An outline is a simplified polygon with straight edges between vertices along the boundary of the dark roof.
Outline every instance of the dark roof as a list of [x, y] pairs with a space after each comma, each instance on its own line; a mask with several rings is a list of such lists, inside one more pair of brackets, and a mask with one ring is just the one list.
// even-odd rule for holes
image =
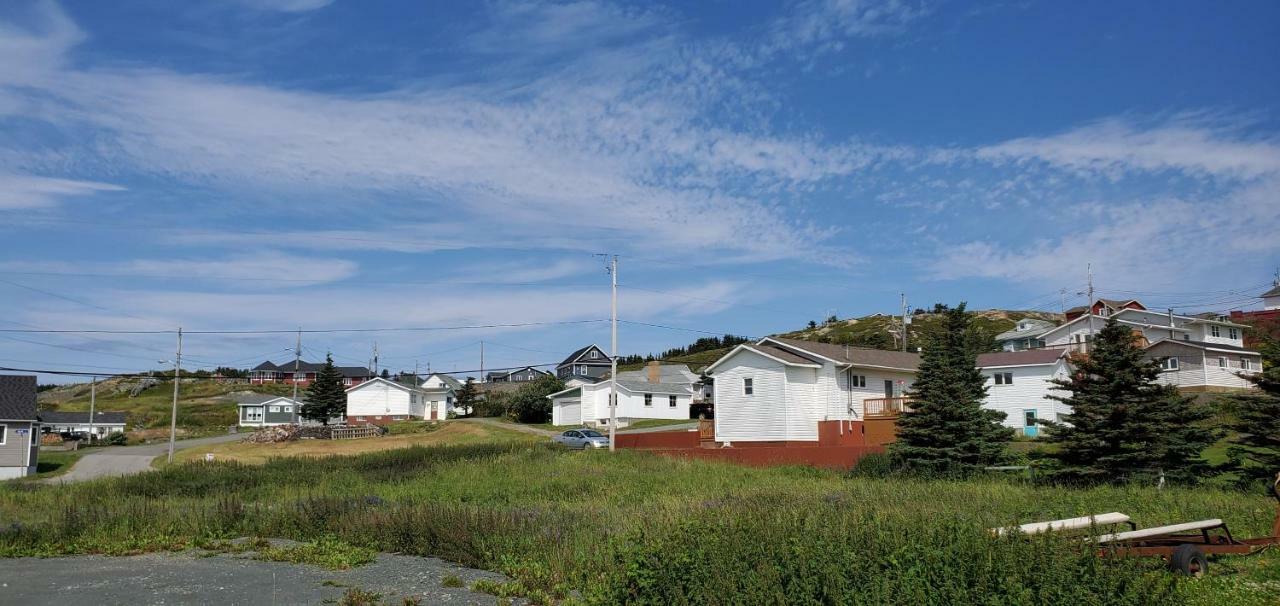
[[[50, 424], [89, 424], [89, 411], [46, 411], [39, 413], [40, 422]], [[122, 425], [126, 423], [127, 413], [122, 411], [95, 411], [94, 418], [94, 424], [118, 424]]]
[[1046, 349], [1042, 348], [1018, 351], [985, 353], [977, 356], [977, 366], [981, 368], [990, 367], [1052, 364], [1064, 355], [1065, 349]]
[[746, 348], [755, 351], [783, 361], [798, 364], [817, 364], [817, 361], [802, 356], [785, 349], [771, 345], [751, 344]]
[[35, 376], [0, 375], [0, 419], [7, 420], [37, 420], [37, 381]]
[[1263, 293], [1260, 297], [1265, 297], [1280, 296], [1280, 282], [1276, 282], [1271, 289]]
[[919, 366], [921, 356], [917, 353], [883, 350], [776, 337], [770, 337], [769, 339], [842, 363], [860, 366], [870, 366], [909, 370], [916, 370]]
[[1242, 347], [1226, 344], [1205, 342], [1201, 341], [1178, 339], [1164, 339], [1152, 344], [1151, 347], [1166, 343], [1185, 345], [1200, 349], [1211, 349], [1232, 352], [1246, 353], [1258, 355], [1262, 355], [1257, 351]]
[[545, 375], [552, 374], [548, 371], [541, 370], [532, 366], [527, 366], [527, 367], [510, 370], [490, 372], [486, 374], [486, 378], [505, 377], [515, 374], [531, 370], [537, 373]]
[[269, 401], [282, 398], [289, 401], [289, 397], [255, 393], [250, 392], [234, 396], [234, 401], [240, 405], [251, 405], [262, 404]]
[[[345, 378], [368, 378], [374, 376], [373, 372], [366, 367], [344, 366], [334, 366]], [[267, 361], [260, 364], [251, 370], [259, 371], [294, 372], [295, 362], [288, 362], [277, 364]], [[314, 373], [318, 372], [324, 367], [325, 363], [318, 363], [302, 361], [295, 363], [299, 372], [305, 372]]]
[[[581, 348], [572, 353], [557, 366], [559, 367], [575, 363], [578, 359], [580, 357], [593, 348], [599, 349], [598, 345], [593, 344]], [[599, 362], [609, 363], [610, 361], [609, 355], [601, 350], [600, 349], [602, 357], [597, 360], [584, 363], [601, 363]]]

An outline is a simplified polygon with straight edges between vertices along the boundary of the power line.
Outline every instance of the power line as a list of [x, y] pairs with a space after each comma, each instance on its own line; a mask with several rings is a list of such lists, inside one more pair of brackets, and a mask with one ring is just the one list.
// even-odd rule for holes
[[[654, 323], [649, 323], [629, 320], [619, 319], [618, 322], [628, 324], [676, 331], [680, 331], [704, 334], [716, 336], [721, 336], [735, 333], [729, 332], [719, 332], [663, 325]], [[746, 335], [734, 335], [752, 339], [758, 338]]]
[[[608, 318], [583, 320], [526, 322], [518, 323], [502, 323], [450, 326], [406, 327], [311, 329], [301, 329], [302, 334], [366, 333], [389, 332], [416, 332], [449, 331], [501, 328], [513, 328], [537, 326], [574, 325], [608, 322]], [[104, 329], [0, 329], [0, 333], [85, 334], [175, 334], [177, 330], [126, 330]], [[184, 334], [228, 335], [247, 334], [253, 335], [274, 334], [296, 334], [300, 330], [295, 329], [241, 329], [219, 330], [185, 330]]]
[[[67, 376], [88, 376], [126, 378], [141, 378], [145, 377], [168, 378], [162, 375], [158, 377], [151, 373], [145, 372], [117, 373], [85, 372], [70, 370], [8, 367], [0, 367], [0, 371], [34, 373]], [[542, 363], [505, 367], [484, 369], [493, 371], [512, 370], [518, 370], [530, 367], [554, 367], [559, 363]], [[202, 377], [187, 375], [181, 380], [188, 381], [226, 381], [228, 377]], [[460, 374], [480, 372], [479, 368], [466, 370], [444, 371], [434, 371], [443, 374]]]

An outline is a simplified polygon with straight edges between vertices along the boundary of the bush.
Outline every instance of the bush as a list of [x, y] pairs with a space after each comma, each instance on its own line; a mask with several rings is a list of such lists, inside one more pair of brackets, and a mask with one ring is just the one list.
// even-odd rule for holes
[[404, 421], [400, 422], [394, 422], [386, 425], [387, 435], [403, 435], [429, 433], [438, 430], [441, 426], [439, 422], [429, 421]]
[[850, 477], [873, 478], [882, 478], [890, 476], [900, 471], [895, 465], [893, 457], [887, 453], [871, 453], [864, 456], [857, 461], [850, 473]]
[[103, 442], [104, 444], [114, 446], [122, 446], [127, 444], [127, 438], [125, 434], [121, 432], [115, 432], [108, 435]]

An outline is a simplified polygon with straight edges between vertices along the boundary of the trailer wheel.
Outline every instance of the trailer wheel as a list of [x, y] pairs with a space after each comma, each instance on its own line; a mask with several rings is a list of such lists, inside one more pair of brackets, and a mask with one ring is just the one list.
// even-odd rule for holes
[[1169, 566], [1171, 570], [1185, 576], [1196, 578], [1203, 576], [1207, 570], [1208, 566], [1207, 557], [1199, 547], [1193, 544], [1182, 544], [1175, 548], [1169, 559]]

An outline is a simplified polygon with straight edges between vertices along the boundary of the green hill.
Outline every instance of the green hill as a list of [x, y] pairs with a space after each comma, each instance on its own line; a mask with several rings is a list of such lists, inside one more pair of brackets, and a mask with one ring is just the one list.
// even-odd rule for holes
[[[180, 387], [178, 425], [185, 427], [209, 427], [233, 425], [237, 423], [237, 410], [234, 400], [235, 393], [252, 392], [276, 395], [292, 395], [292, 386], [278, 384], [250, 385], [243, 383], [221, 383], [205, 379], [184, 379]], [[96, 409], [103, 411], [123, 411], [127, 413], [129, 428], [139, 427], [150, 428], [168, 426], [173, 394], [173, 381], [159, 381], [133, 395], [133, 391], [142, 380], [114, 378], [99, 382], [97, 388]], [[90, 384], [82, 383], [57, 387], [40, 393], [38, 399], [41, 410], [88, 411], [90, 399]]]

